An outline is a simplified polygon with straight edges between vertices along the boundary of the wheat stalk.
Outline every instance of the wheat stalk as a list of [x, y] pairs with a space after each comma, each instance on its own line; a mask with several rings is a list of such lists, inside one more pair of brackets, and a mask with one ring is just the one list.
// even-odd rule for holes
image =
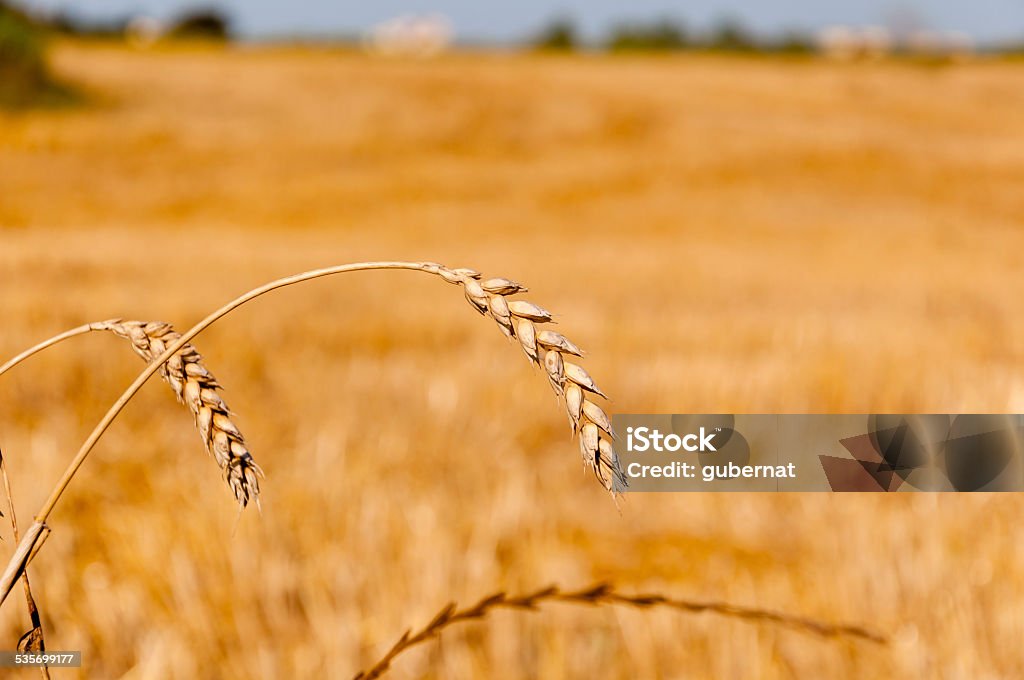
[[[451, 269], [437, 263], [382, 261], [348, 264], [315, 270], [276, 280], [254, 289], [224, 305], [183, 334], [166, 335], [171, 330], [160, 328], [162, 352], [148, 336], [149, 348], [144, 356], [150, 363], [110, 408], [85, 441], [39, 511], [0, 578], [0, 605], [4, 602], [14, 583], [36, 554], [49, 533], [46, 521], [71, 481], [99, 440], [127, 404], [159, 369], [173, 376], [175, 371], [163, 368], [180, 352], [188, 354], [187, 345], [194, 337], [231, 311], [271, 291], [326, 276], [357, 271], [396, 269], [418, 271], [439, 276], [450, 283], [460, 285], [471, 305], [481, 313], [491, 316], [507, 336], [516, 338], [532, 362], [544, 366], [549, 381], [557, 393], [563, 397], [574, 432], [578, 434], [582, 456], [606, 489], [613, 490], [625, 481], [611, 445], [613, 434], [609, 417], [592, 399], [590, 395], [604, 395], [583, 368], [565, 359], [563, 355], [580, 356], [582, 352], [563, 336], [537, 326], [552, 320], [549, 312], [529, 302], [507, 299], [526, 288], [507, 279], [483, 279], [479, 273], [470, 269]], [[0, 375], [34, 354], [69, 338], [96, 330], [112, 330], [106, 326], [116, 322], [102, 322], [78, 327], [34, 346], [0, 367]], [[246, 463], [236, 480], [245, 480], [255, 492], [256, 477], [249, 478], [248, 470], [258, 474], [255, 464]]]
[[[110, 408], [76, 454], [16, 548], [0, 580], [0, 603], [4, 602], [13, 585], [23, 573], [50, 533], [47, 519], [82, 464], [119, 413], [158, 370], [195, 415], [203, 439], [228, 476], [240, 504], [258, 497], [258, 471], [216, 391], [218, 386], [189, 341], [219, 319], [244, 304], [274, 290], [321, 277], [348, 272], [381, 269], [405, 269], [433, 274], [462, 287], [468, 302], [478, 311], [492, 318], [507, 337], [516, 339], [531, 362], [543, 368], [553, 389], [563, 399], [573, 432], [578, 436], [583, 458], [606, 489], [614, 491], [623, 488], [625, 480], [610, 442], [614, 436], [608, 416], [593, 399], [604, 395], [584, 369], [566, 358], [582, 356], [580, 349], [565, 337], [543, 326], [553, 320], [550, 313], [535, 304], [510, 298], [526, 288], [503, 277], [484, 280], [478, 272], [468, 269], [451, 269], [435, 263], [391, 262], [368, 262], [325, 268], [273, 281], [236, 298], [181, 335], [163, 323], [107, 321], [78, 327], [41, 343], [0, 366], [0, 376], [25, 359], [68, 338], [98, 330], [109, 330], [130, 340], [135, 351], [149, 364]], [[482, 617], [495, 608], [531, 609], [546, 601], [594, 605], [663, 606], [691, 612], [709, 611], [749, 620], [771, 622], [826, 636], [847, 635], [884, 643], [884, 638], [861, 627], [830, 624], [769, 611], [712, 602], [708, 603], [674, 599], [659, 595], [626, 596], [603, 584], [579, 591], [566, 592], [553, 587], [515, 598], [498, 592], [463, 610], [449, 604], [421, 632], [404, 634], [376, 665], [356, 677], [364, 680], [377, 677], [386, 671], [395, 657], [410, 647], [436, 637], [448, 625]]]
[[461, 609], [453, 602], [441, 609], [430, 622], [417, 632], [407, 630], [374, 665], [354, 676], [354, 680], [374, 680], [388, 671], [394, 659], [410, 648], [438, 637], [445, 628], [458, 623], [481, 619], [493, 610], [499, 608], [534, 611], [538, 605], [547, 602], [560, 602], [578, 605], [623, 605], [641, 608], [664, 607], [692, 613], [708, 612], [752, 622], [760, 622], [789, 627], [802, 632], [827, 637], [851, 637], [879, 644], [888, 643], [885, 636], [860, 626], [844, 624], [833, 624], [803, 617], [794, 616], [769, 610], [739, 606], [720, 602], [706, 602], [672, 598], [659, 594], [628, 595], [620, 593], [610, 584], [602, 583], [577, 591], [564, 591], [554, 586], [520, 596], [512, 596], [499, 592], [485, 597], [472, 606]]

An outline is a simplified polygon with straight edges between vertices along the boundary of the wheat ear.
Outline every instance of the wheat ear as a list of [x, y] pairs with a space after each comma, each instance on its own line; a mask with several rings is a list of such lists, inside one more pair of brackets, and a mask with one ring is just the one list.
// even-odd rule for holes
[[470, 607], [459, 609], [455, 603], [449, 603], [427, 624], [417, 632], [406, 631], [378, 662], [369, 668], [355, 675], [353, 680], [374, 680], [388, 671], [394, 659], [409, 648], [438, 637], [444, 629], [454, 624], [481, 619], [493, 610], [499, 608], [534, 611], [538, 605], [547, 602], [560, 602], [578, 605], [623, 605], [641, 608], [664, 607], [692, 613], [709, 612], [732, 618], [784, 626], [806, 633], [827, 637], [852, 637], [883, 645], [888, 641], [885, 636], [860, 626], [844, 624], [834, 624], [764, 609], [744, 607], [722, 602], [706, 602], [672, 598], [659, 594], [628, 595], [620, 593], [610, 584], [602, 583], [577, 591], [563, 591], [554, 585], [522, 596], [512, 596], [499, 592], [485, 597]]
[[[231, 412], [219, 393], [220, 385], [202, 362], [202, 357], [192, 344], [186, 344], [160, 367], [161, 377], [169, 384], [180, 402], [186, 405], [194, 416], [196, 425], [205, 446], [216, 461], [240, 506], [245, 508], [250, 498], [259, 504], [259, 482], [262, 472], [247, 449], [243, 435], [231, 419]], [[169, 323], [112, 320], [92, 325], [101, 330], [107, 330], [129, 341], [134, 351], [148, 363], [152, 362], [181, 337]]]
[[603, 409], [593, 400], [595, 395], [607, 398], [584, 368], [564, 357], [583, 357], [583, 351], [565, 336], [541, 326], [553, 320], [550, 312], [532, 303], [522, 300], [510, 300], [510, 296], [529, 290], [525, 286], [506, 278], [483, 279], [480, 273], [471, 269], [449, 269], [436, 265], [439, 275], [447, 281], [461, 286], [470, 305], [480, 313], [491, 317], [506, 337], [516, 339], [530, 362], [543, 369], [553, 390], [565, 406], [573, 433], [578, 436], [580, 449], [584, 462], [608, 491], [623, 490], [627, 482], [611, 443], [614, 434], [610, 419]]
[[[216, 391], [221, 387], [201, 362], [202, 357], [191, 344], [187, 344], [159, 368], [162, 378], [171, 386], [179, 400], [191, 409], [204, 444], [219, 465], [236, 499], [243, 508], [251, 498], [259, 505], [259, 479], [263, 474], [247, 449], [243, 436], [231, 420], [229, 409]], [[110, 332], [129, 341], [134, 351], [147, 362], [152, 362], [169, 346], [181, 337], [170, 325], [162, 322], [127, 321], [113, 320], [85, 324], [53, 337], [27, 350], [0, 366], [0, 376], [30, 357], [65, 340], [94, 331]]]

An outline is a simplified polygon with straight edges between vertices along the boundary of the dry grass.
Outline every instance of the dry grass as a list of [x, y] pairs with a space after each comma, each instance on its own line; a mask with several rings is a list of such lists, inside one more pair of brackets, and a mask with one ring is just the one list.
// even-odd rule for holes
[[[255, 282], [324, 264], [388, 256], [467, 263], [520, 276], [590, 354], [586, 363], [621, 412], [1018, 411], [1024, 404], [1021, 378], [1024, 140], [1021, 65], [979, 62], [945, 69], [701, 58], [623, 59], [458, 55], [415, 65], [314, 50], [157, 51], [149, 53], [66, 46], [56, 56], [58, 70], [99, 92], [104, 107], [6, 117], [0, 123], [0, 298], [3, 358], [63, 328], [114, 314], [188, 324]], [[1024, 533], [1019, 496], [628, 495], [620, 513], [567, 455], [564, 427], [537, 398], [547, 390], [452, 301], [386, 272], [279, 293], [207, 331], [200, 346], [224, 382], [268, 477], [261, 513], [237, 514], [205, 464], [193, 464], [197, 444], [160, 386], [149, 386], [111, 429], [52, 518], [55, 528], [31, 573], [50, 649], [82, 649], [96, 677], [269, 677], [344, 674], [368, 667], [410, 623], [429, 620], [441, 600], [471, 601], [495, 587], [525, 593], [543, 584], [612, 580], [628, 592], [661, 592], [864, 623], [895, 635], [891, 646], [825, 643], [785, 630], [659, 610], [553, 607], [532, 618], [496, 611], [485, 624], [457, 627], [402, 657], [393, 677], [944, 677], [1013, 678], [1023, 674]], [[20, 516], [30, 517], [78, 444], [140, 367], [94, 333], [3, 376], [0, 429]], [[2, 640], [24, 633], [24, 613], [11, 606], [0, 615]]]

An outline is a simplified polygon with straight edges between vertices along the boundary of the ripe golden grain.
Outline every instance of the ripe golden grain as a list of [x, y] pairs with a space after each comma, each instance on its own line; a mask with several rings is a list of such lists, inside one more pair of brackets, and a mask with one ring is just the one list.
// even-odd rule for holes
[[[250, 499], [259, 504], [259, 479], [263, 474], [247, 448], [244, 437], [231, 418], [231, 411], [218, 392], [222, 387], [202, 362], [202, 357], [191, 343], [186, 345], [160, 367], [161, 377], [171, 386], [179, 401], [187, 406], [193, 414], [197, 428], [207, 450], [215, 459], [240, 506], [245, 507]], [[148, 363], [152, 362], [170, 345], [182, 337], [168, 323], [160, 322], [128, 321], [113, 320], [93, 325], [129, 340], [134, 351]]]

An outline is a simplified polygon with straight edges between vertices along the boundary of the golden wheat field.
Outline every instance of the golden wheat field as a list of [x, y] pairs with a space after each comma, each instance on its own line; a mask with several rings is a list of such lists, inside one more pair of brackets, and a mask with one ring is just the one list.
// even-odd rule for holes
[[[149, 51], [67, 43], [53, 54], [56, 71], [89, 92], [89, 106], [0, 115], [0, 361], [68, 327], [113, 317], [165, 320], [184, 330], [233, 296], [273, 278], [325, 265], [372, 259], [431, 260], [523, 281], [532, 300], [557, 313], [560, 330], [589, 352], [584, 364], [622, 413], [1021, 412], [1024, 396], [1024, 64], [983, 60], [947, 66], [714, 57], [548, 56], [493, 52], [456, 53], [428, 61], [389, 60], [315, 47], [158, 48]], [[1024, 501], [1016, 494], [635, 494], [619, 508], [581, 466], [577, 446], [542, 374], [450, 285], [414, 272], [352, 273], [273, 293], [227, 317], [194, 341], [218, 379], [265, 477], [261, 512], [238, 510], [184, 409], [159, 379], [152, 380], [101, 441], [49, 520], [54, 532], [29, 568], [50, 649], [83, 651], [83, 678], [347, 678], [373, 663], [406, 628], [423, 626], [450, 599], [469, 604], [489, 593], [610, 581], [623, 591], [729, 602], [873, 627], [891, 638], [884, 646], [702, 614], [549, 604], [532, 613], [504, 611], [452, 628], [395, 660], [391, 678], [1018, 678], [1024, 675]], [[35, 356], [0, 380], [0, 436], [22, 525], [27, 525], [87, 433], [144, 365], [121, 339], [94, 333]], [[0, 648], [12, 649], [28, 622], [19, 587], [0, 610]], [[2, 524], [4, 563], [16, 543]]]

